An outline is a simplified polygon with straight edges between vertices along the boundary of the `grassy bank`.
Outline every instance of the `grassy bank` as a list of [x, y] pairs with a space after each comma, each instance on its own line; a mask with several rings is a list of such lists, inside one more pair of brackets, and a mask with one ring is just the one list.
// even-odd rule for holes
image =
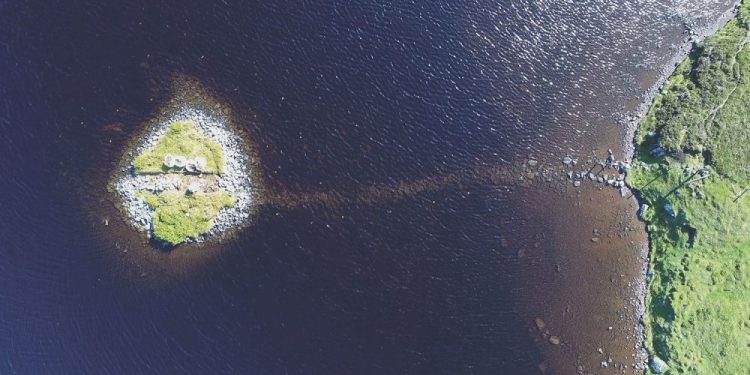
[[133, 163], [136, 173], [143, 174], [183, 173], [183, 168], [169, 168], [164, 164], [166, 155], [177, 155], [191, 159], [199, 157], [206, 159], [206, 164], [201, 172], [214, 174], [222, 173], [224, 164], [222, 147], [207, 137], [201, 135], [196, 131], [194, 122], [190, 120], [173, 122], [164, 136], [155, 146], [136, 157]]
[[750, 185], [750, 38], [750, 5], [745, 1], [736, 17], [713, 36], [708, 38], [681, 64], [665, 86], [640, 124], [638, 139], [638, 156], [626, 180], [638, 193], [643, 204], [641, 214], [647, 222], [651, 241], [651, 257], [646, 334], [650, 351], [668, 363], [671, 374], [747, 374], [750, 367], [750, 192], [743, 194]]
[[[205, 192], [205, 187], [198, 183], [191, 187], [180, 187], [175, 190], [168, 190], [155, 194], [142, 190], [136, 196], [144, 201], [154, 210], [152, 216], [152, 233], [154, 238], [170, 245], [177, 245], [191, 238], [196, 238], [208, 232], [213, 226], [216, 217], [221, 209], [235, 206], [236, 198], [225, 192]], [[171, 122], [165, 134], [154, 146], [147, 149], [135, 158], [133, 163], [136, 174], [160, 175], [175, 174], [185, 175], [192, 174], [194, 178], [205, 181], [208, 174], [222, 174], [224, 164], [224, 153], [221, 146], [213, 140], [199, 133], [193, 120]], [[178, 157], [181, 161], [177, 164]]]
[[227, 208], [235, 205], [236, 199], [226, 192], [210, 193], [197, 193], [189, 194], [179, 191], [171, 191], [158, 194], [143, 193], [142, 197], [155, 211], [153, 217], [153, 230], [155, 237], [172, 245], [176, 245], [185, 241], [186, 238], [195, 238], [211, 229], [214, 219], [222, 208]]

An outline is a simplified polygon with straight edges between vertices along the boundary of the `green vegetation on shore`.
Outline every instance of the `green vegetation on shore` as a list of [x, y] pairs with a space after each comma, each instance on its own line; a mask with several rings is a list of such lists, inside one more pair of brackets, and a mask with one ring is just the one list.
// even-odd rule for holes
[[[171, 245], [177, 245], [190, 238], [195, 238], [208, 232], [213, 226], [214, 220], [221, 209], [232, 207], [236, 202], [236, 198], [225, 192], [204, 192], [203, 184], [197, 183], [184, 188], [164, 191], [155, 195], [144, 190], [137, 193], [137, 197], [147, 203], [154, 211], [152, 215], [152, 237]], [[206, 180], [205, 174], [219, 174], [223, 172], [224, 160], [224, 152], [218, 143], [199, 133], [193, 120], [174, 121], [159, 142], [135, 158], [133, 163], [136, 174], [154, 175], [157, 180], [159, 175], [180, 174], [191, 172], [200, 176], [178, 176], [178, 181], [187, 181], [186, 178]]]
[[200, 172], [211, 174], [218, 174], [223, 172], [224, 156], [221, 146], [207, 137], [200, 135], [195, 129], [195, 123], [191, 120], [173, 122], [166, 133], [157, 145], [136, 157], [133, 163], [136, 174], [182, 173], [182, 169], [169, 168], [164, 164], [166, 155], [177, 155], [192, 159], [199, 157], [205, 158], [206, 164]]
[[708, 38], [681, 64], [660, 93], [640, 125], [638, 140], [638, 156], [626, 179], [638, 193], [643, 204], [641, 214], [647, 222], [651, 243], [650, 279], [645, 320], [647, 345], [650, 351], [668, 363], [671, 374], [746, 374], [750, 366], [750, 192], [744, 193], [750, 186], [750, 29], [750, 5], [744, 1], [737, 16], [713, 36]]
[[169, 191], [156, 195], [144, 192], [141, 196], [145, 202], [155, 210], [153, 217], [153, 230], [155, 237], [172, 245], [176, 245], [183, 242], [189, 237], [194, 238], [209, 231], [213, 224], [214, 219], [222, 208], [229, 208], [235, 204], [236, 199], [226, 192], [206, 193], [186, 193], [178, 191]]

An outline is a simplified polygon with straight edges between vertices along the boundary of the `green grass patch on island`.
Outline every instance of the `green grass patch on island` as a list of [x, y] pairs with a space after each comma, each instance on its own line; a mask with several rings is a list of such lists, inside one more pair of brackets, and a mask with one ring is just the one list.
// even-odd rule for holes
[[744, 194], [750, 186], [750, 31], [748, 25], [750, 6], [744, 1], [737, 16], [713, 36], [708, 38], [681, 64], [657, 97], [640, 125], [638, 140], [638, 156], [627, 176], [627, 181], [638, 193], [644, 209], [640, 214], [647, 221], [651, 244], [650, 280], [645, 320], [647, 345], [651, 353], [668, 362], [670, 374], [747, 374], [750, 367], [750, 192]]
[[205, 158], [206, 164], [201, 173], [218, 174], [223, 173], [224, 157], [223, 150], [219, 144], [207, 137], [200, 135], [195, 128], [194, 120], [174, 121], [161, 140], [154, 146], [135, 158], [133, 165], [137, 174], [183, 173], [183, 169], [169, 168], [164, 164], [166, 155], [180, 156], [191, 159], [199, 157]]
[[156, 238], [172, 245], [176, 245], [183, 242], [188, 238], [195, 238], [209, 231], [213, 225], [213, 221], [221, 209], [231, 207], [236, 203], [236, 199], [226, 192], [204, 193], [197, 193], [189, 194], [178, 191], [171, 191], [158, 194], [143, 193], [139, 196], [155, 210], [153, 216], [153, 233]]

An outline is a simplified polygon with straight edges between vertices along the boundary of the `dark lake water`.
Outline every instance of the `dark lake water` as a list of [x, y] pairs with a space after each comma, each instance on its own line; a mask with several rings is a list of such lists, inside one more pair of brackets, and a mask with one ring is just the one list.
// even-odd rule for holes
[[[674, 51], [669, 48], [683, 37], [683, 24], [711, 22], [732, 1], [543, 1], [468, 1], [377, 1], [161, 2], [0, 2], [0, 249], [0, 374], [91, 373], [398, 374], [494, 374], [563, 373], [589, 361], [575, 340], [589, 328], [573, 324], [559, 354], [549, 354], [549, 345], [533, 333], [534, 317], [548, 313], [552, 328], [564, 313], [552, 313], [599, 293], [565, 285], [594, 285], [628, 263], [618, 290], [600, 292], [629, 299], [627, 283], [637, 275], [637, 256], [608, 257], [622, 263], [579, 263], [559, 272], [579, 246], [559, 238], [588, 239], [589, 225], [614, 226], [620, 216], [587, 216], [587, 212], [612, 210], [593, 199], [572, 218], [574, 192], [517, 184], [511, 171], [529, 156], [554, 163], [567, 154], [586, 156], [611, 148], [619, 153], [625, 131], [615, 118], [633, 109]], [[233, 110], [235, 123], [247, 132], [255, 149], [264, 195], [253, 223], [234, 240], [201, 248], [187, 247], [166, 253], [155, 250], [122, 222], [105, 187], [128, 143], [171, 96], [170, 88], [180, 76], [197, 81]], [[595, 311], [574, 318], [588, 322], [622, 312], [597, 294]], [[612, 239], [614, 250], [634, 245]], [[593, 190], [591, 197], [612, 197]]]

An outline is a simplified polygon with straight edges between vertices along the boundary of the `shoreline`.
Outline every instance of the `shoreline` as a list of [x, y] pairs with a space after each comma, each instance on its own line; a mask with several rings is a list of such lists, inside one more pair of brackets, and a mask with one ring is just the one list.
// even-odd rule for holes
[[[704, 39], [716, 33], [729, 22], [737, 16], [741, 5], [741, 0], [735, 0], [731, 8], [722, 13], [716, 21], [701, 27], [695, 27], [687, 24], [683, 24], [687, 38], [678, 45], [668, 62], [660, 69], [656, 80], [644, 93], [637, 109], [625, 117], [625, 136], [622, 141], [623, 159], [632, 165], [636, 158], [637, 137], [641, 123], [653, 105], [654, 101], [674, 74], [678, 66], [690, 56]], [[657, 356], [647, 342], [646, 325], [647, 313], [646, 308], [650, 291], [651, 280], [650, 269], [652, 261], [652, 234], [648, 227], [648, 221], [642, 217], [641, 206], [645, 201], [640, 192], [631, 183], [626, 183], [631, 192], [638, 212], [637, 219], [645, 224], [646, 240], [645, 249], [641, 250], [644, 254], [643, 275], [635, 284], [633, 288], [638, 300], [632, 302], [638, 305], [639, 320], [638, 329], [642, 340], [638, 349], [643, 355], [642, 369], [659, 373], [669, 368], [663, 360]]]

